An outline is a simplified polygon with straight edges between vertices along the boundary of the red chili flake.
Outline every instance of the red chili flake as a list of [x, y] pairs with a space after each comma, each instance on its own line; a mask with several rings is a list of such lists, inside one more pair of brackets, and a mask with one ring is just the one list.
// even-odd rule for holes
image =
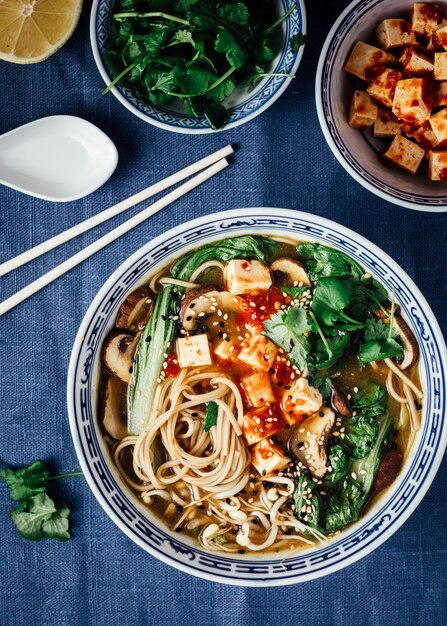
[[167, 357], [166, 361], [167, 365], [164, 371], [165, 371], [166, 375], [172, 378], [175, 378], [179, 374], [181, 369], [178, 363], [177, 355], [173, 352]]

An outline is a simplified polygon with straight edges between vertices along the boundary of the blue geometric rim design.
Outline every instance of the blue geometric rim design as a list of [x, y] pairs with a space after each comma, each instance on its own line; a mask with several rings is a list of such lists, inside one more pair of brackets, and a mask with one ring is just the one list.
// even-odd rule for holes
[[344, 39], [349, 32], [356, 29], [358, 20], [362, 16], [384, 0], [364, 0], [360, 2], [353, 2], [339, 18], [339, 22], [334, 32], [329, 34], [328, 38], [331, 37], [331, 43], [327, 50], [323, 61], [319, 60], [323, 67], [320, 94], [324, 114], [322, 120], [346, 163], [362, 179], [380, 192], [389, 194], [399, 200], [416, 204], [422, 207], [427, 206], [445, 207], [447, 203], [447, 195], [441, 196], [430, 196], [426, 194], [408, 193], [386, 183], [375, 177], [358, 163], [349, 150], [337, 128], [330, 95], [331, 91], [331, 83], [337, 76], [344, 64], [345, 58], [340, 62], [339, 51]]
[[[373, 550], [398, 529], [422, 498], [434, 477], [447, 442], [446, 349], [439, 327], [422, 295], [412, 282], [393, 261], [371, 243], [351, 231], [328, 220], [308, 214], [276, 208], [272, 209], [243, 209], [200, 218], [165, 233], [142, 248], [117, 270], [100, 291], [90, 307], [80, 328], [71, 357], [68, 380], [68, 404], [72, 434], [80, 462], [89, 483], [101, 505], [124, 532], [142, 547], [167, 563], [195, 575], [232, 584], [251, 586], [289, 584], [321, 576], [346, 566]], [[397, 299], [418, 340], [421, 350], [421, 376], [425, 391], [423, 426], [400, 478], [364, 519], [320, 548], [302, 551], [291, 557], [281, 552], [276, 559], [271, 554], [258, 556], [256, 560], [249, 556], [227, 556], [208, 554], [186, 538], [180, 538], [163, 527], [122, 483], [112, 466], [97, 423], [95, 397], [101, 345], [106, 334], [113, 325], [118, 304], [151, 273], [174, 257], [184, 253], [188, 247], [196, 247], [204, 241], [243, 234], [247, 232], [321, 241], [347, 252], [387, 286], [389, 290], [395, 289]]]
[[[114, 88], [124, 99], [141, 114], [148, 117], [159, 125], [170, 128], [171, 130], [205, 132], [210, 131], [209, 123], [205, 117], [192, 117], [180, 112], [175, 112], [164, 107], [155, 107], [136, 97], [131, 90], [118, 86]], [[283, 76], [275, 76], [264, 79], [256, 89], [249, 93], [236, 105], [230, 109], [230, 118], [225, 128], [228, 129], [250, 119], [272, 104], [291, 80]], [[288, 18], [285, 23], [285, 46], [271, 71], [275, 73], [295, 74], [303, 53], [303, 46], [296, 53], [292, 53], [288, 43], [292, 34], [299, 32], [305, 32], [305, 25], [304, 4], [298, 0], [281, 0], [281, 5], [285, 13], [295, 2], [297, 9]], [[92, 8], [92, 18], [99, 55], [106, 73], [108, 74], [103, 55], [110, 39], [112, 20], [112, 10], [115, 0], [96, 0]]]

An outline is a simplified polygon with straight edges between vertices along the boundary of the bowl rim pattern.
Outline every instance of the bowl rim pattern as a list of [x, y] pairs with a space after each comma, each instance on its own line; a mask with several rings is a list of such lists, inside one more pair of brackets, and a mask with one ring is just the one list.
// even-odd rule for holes
[[[141, 547], [161, 560], [185, 572], [213, 581], [245, 586], [274, 586], [306, 581], [334, 572], [356, 561], [378, 547], [398, 529], [414, 510], [428, 489], [441, 462], [447, 442], [447, 351], [439, 326], [426, 300], [408, 275], [382, 250], [355, 232], [330, 220], [309, 213], [277, 208], [249, 208], [207, 215], [177, 226], [153, 239], [128, 258], [106, 281], [93, 300], [81, 324], [75, 340], [68, 371], [67, 398], [70, 427], [76, 451], [87, 481], [99, 503], [122, 531]], [[124, 485], [110, 462], [95, 418], [97, 373], [102, 339], [113, 324], [118, 303], [151, 273], [170, 259], [210, 240], [249, 233], [277, 235], [320, 241], [347, 252], [390, 289], [394, 289], [405, 316], [413, 328], [421, 348], [421, 377], [426, 393], [423, 415], [423, 424], [400, 476], [364, 517], [323, 546], [297, 552], [290, 556], [285, 553], [258, 555], [228, 556], [217, 553], [207, 553], [187, 538], [171, 532], [145, 508]]]

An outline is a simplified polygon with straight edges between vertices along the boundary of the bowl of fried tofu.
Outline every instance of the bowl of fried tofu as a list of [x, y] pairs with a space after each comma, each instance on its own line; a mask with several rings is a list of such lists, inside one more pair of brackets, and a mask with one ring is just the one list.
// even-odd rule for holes
[[318, 116], [323, 133], [332, 152], [348, 173], [367, 189], [394, 204], [413, 209], [434, 212], [447, 212], [447, 2], [432, 2], [416, 3], [405, 0], [355, 0], [342, 13], [330, 31], [321, 53], [316, 78], [316, 97]]

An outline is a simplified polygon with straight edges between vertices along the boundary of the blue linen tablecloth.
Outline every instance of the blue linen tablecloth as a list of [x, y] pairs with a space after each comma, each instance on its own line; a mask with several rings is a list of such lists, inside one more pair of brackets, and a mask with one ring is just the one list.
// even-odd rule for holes
[[[329, 3], [309, 3], [309, 41], [297, 79], [270, 109], [250, 123], [227, 133], [202, 136], [183, 136], [156, 129], [127, 112], [112, 95], [100, 96], [103, 86], [92, 57], [88, 34], [88, 2], [74, 37], [54, 56], [39, 66], [0, 65], [0, 134], [45, 115], [76, 114], [98, 125], [116, 142], [121, 158], [115, 174], [102, 189], [82, 200], [66, 204], [53, 204], [28, 197], [6, 188], [0, 188], [1, 236], [0, 260], [4, 260], [75, 224], [230, 141], [239, 147], [234, 163], [224, 173], [142, 225], [0, 319], [0, 402], [1, 412], [0, 467], [26, 464], [40, 457], [56, 471], [70, 471], [78, 466], [68, 427], [65, 397], [67, 365], [76, 330], [93, 296], [115, 268], [147, 240], [188, 219], [232, 207], [277, 206], [309, 211], [338, 221], [372, 240], [390, 254], [419, 285], [446, 333], [447, 215], [413, 212], [385, 203], [356, 184], [334, 159], [320, 132], [314, 104], [314, 78], [319, 52], [330, 26], [347, 2], [336, 0]], [[309, 583], [282, 588], [258, 589], [233, 588], [197, 579], [166, 566], [133, 544], [104, 513], [82, 478], [67, 480], [60, 486], [72, 507], [73, 539], [65, 544], [53, 541], [27, 542], [19, 537], [7, 515], [12, 505], [5, 487], [0, 485], [0, 622], [3, 626], [154, 625], [216, 626], [267, 625], [278, 626], [419, 625], [447, 624], [446, 558], [447, 554], [447, 466], [445, 460], [430, 490], [414, 514], [396, 534], [372, 554], [339, 573]], [[1, 280], [1, 300], [123, 221], [123, 216], [75, 240]]]

